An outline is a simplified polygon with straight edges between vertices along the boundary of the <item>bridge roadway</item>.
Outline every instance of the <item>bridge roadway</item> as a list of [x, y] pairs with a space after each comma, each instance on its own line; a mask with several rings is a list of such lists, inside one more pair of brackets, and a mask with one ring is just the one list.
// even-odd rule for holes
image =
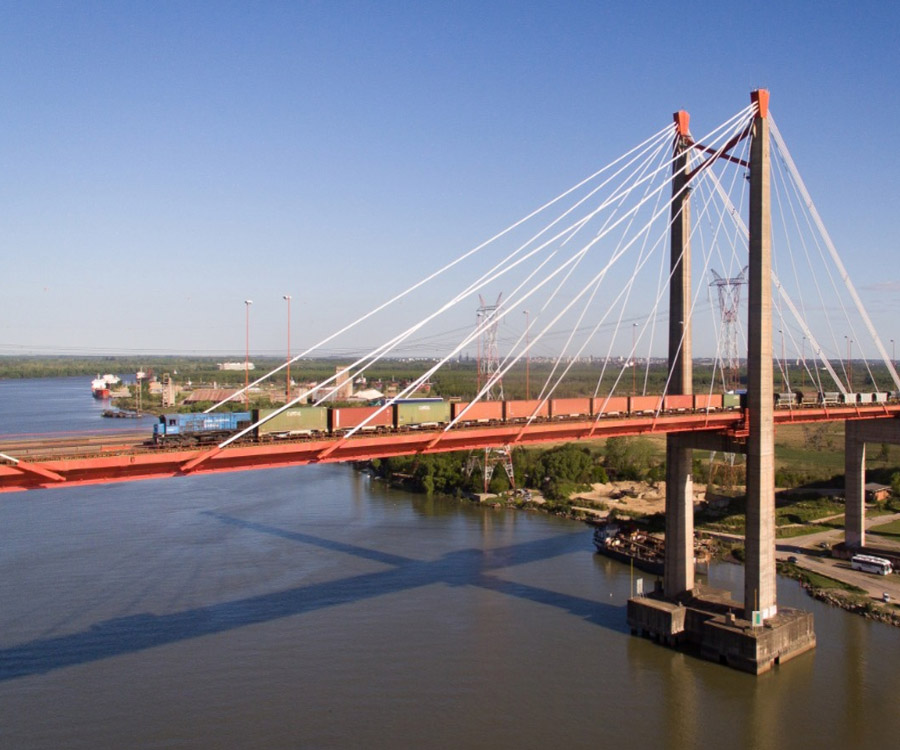
[[[152, 447], [143, 431], [47, 440], [0, 435], [0, 492], [82, 485], [319, 463], [355, 461], [404, 455], [443, 452], [636, 435], [699, 432], [720, 433], [738, 441], [746, 437], [748, 426], [745, 412], [725, 412], [606, 417], [600, 420], [569, 420], [534, 422], [526, 428], [520, 423], [455, 428], [451, 430], [420, 430], [356, 435], [351, 438], [319, 438], [275, 441], [262, 443], [239, 442], [222, 449], [212, 446], [171, 449]], [[775, 412], [775, 425], [900, 417], [900, 404], [874, 404], [853, 406], [782, 409]]]

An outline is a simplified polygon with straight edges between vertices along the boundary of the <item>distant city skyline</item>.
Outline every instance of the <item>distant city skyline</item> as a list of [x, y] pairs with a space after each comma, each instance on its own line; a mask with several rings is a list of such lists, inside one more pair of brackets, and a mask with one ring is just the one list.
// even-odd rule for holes
[[[0, 90], [7, 105], [0, 154], [3, 166], [3, 293], [0, 297], [0, 355], [40, 353], [243, 355], [247, 298], [251, 354], [275, 356], [286, 350], [286, 295], [292, 296], [292, 354], [330, 334], [556, 195], [670, 122], [672, 112], [686, 108], [700, 133], [747, 105], [751, 88], [769, 88], [773, 111], [830, 233], [888, 348], [900, 307], [896, 258], [898, 159], [894, 141], [900, 56], [894, 37], [900, 8], [868, 2], [831, 7], [796, 4], [693, 4], [690, 11], [667, 3], [547, 3], [435, 4], [340, 2], [317, 4], [66, 4], [35, 2], [0, 9]], [[416, 341], [419, 350], [457, 340], [475, 323], [476, 300], [447, 326]], [[323, 354], [353, 353], [373, 344], [371, 331], [324, 348]], [[384, 322], [386, 335], [422, 309], [403, 305]], [[518, 311], [497, 337], [501, 347], [525, 330]], [[697, 340], [695, 353], [711, 357], [709, 341]], [[552, 356], [551, 342], [536, 347], [534, 356]], [[624, 339], [615, 354], [628, 356]]]

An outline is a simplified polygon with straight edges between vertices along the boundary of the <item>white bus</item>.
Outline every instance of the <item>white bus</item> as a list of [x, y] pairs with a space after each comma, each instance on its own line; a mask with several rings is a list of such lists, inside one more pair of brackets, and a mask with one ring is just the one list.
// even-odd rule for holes
[[887, 575], [893, 572], [892, 565], [889, 560], [871, 555], [857, 554], [851, 558], [851, 567], [856, 570], [883, 575]]

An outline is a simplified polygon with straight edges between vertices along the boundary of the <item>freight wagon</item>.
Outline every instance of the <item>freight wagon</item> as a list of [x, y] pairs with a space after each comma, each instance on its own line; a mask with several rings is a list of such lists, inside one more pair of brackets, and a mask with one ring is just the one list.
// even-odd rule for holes
[[365, 406], [363, 407], [335, 407], [328, 410], [330, 414], [329, 429], [331, 433], [338, 434], [343, 433], [359, 427], [360, 431], [377, 432], [393, 429], [393, 414], [391, 408], [383, 408], [376, 406]]
[[441, 399], [413, 399], [398, 401], [393, 404], [393, 426], [399, 430], [414, 429], [445, 424], [450, 421], [450, 403]]
[[463, 402], [451, 402], [451, 419], [459, 419], [458, 424], [492, 424], [504, 422], [504, 401], [480, 401], [475, 403]]
[[505, 422], [523, 422], [534, 416], [535, 419], [545, 419], [549, 418], [549, 402], [537, 400], [531, 400], [505, 401]]
[[556, 399], [551, 399], [549, 411], [551, 418], [556, 419], [572, 419], [580, 417], [588, 417], [592, 415], [592, 399], [588, 398], [558, 398]]
[[[328, 408], [321, 406], [288, 408], [257, 427], [255, 436], [260, 440], [283, 439], [297, 437], [321, 435], [327, 435], [329, 431]], [[276, 409], [260, 409], [253, 412], [254, 422], [258, 421], [277, 411]]]

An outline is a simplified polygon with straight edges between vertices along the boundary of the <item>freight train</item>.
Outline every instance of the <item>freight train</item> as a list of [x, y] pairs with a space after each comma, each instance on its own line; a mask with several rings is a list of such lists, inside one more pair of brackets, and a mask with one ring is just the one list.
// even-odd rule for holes
[[[249, 432], [244, 439], [255, 442], [316, 437], [338, 436], [357, 428], [362, 432], [394, 432], [441, 427], [456, 419], [459, 427], [484, 426], [526, 422], [533, 416], [536, 421], [572, 420], [728, 411], [745, 408], [745, 393], [720, 394], [657, 395], [563, 398], [539, 400], [485, 401], [476, 402], [448, 401], [440, 398], [400, 399], [379, 412], [380, 406], [300, 406], [287, 409]], [[162, 414], [153, 429], [153, 443], [158, 446], [211, 444], [222, 441], [273, 413], [276, 409], [255, 409], [251, 411], [201, 414]], [[898, 401], [899, 392], [886, 392], [842, 394], [829, 392], [808, 394], [793, 392], [774, 394], [775, 408], [784, 409], [847, 404], [878, 404]]]

